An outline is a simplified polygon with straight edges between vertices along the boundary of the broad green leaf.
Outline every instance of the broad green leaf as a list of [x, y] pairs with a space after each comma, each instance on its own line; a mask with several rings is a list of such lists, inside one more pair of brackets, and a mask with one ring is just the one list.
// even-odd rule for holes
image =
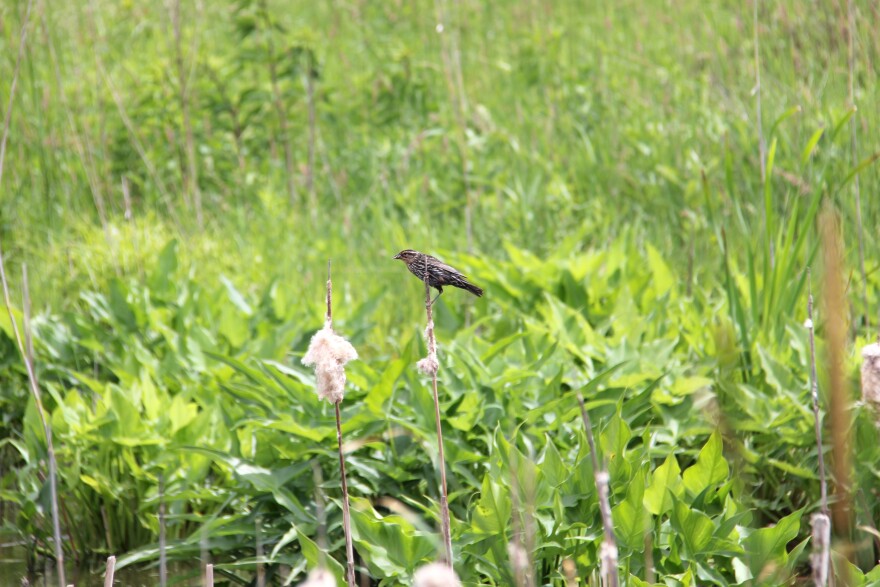
[[683, 485], [692, 496], [697, 496], [708, 488], [715, 487], [728, 479], [729, 469], [727, 462], [724, 458], [722, 448], [722, 442], [720, 434], [716, 431], [710, 437], [708, 441], [698, 455], [696, 463], [683, 472]]
[[168, 411], [171, 424], [171, 433], [172, 435], [186, 426], [198, 415], [198, 407], [195, 403], [187, 401], [182, 395], [176, 395], [172, 401]]
[[799, 510], [781, 519], [775, 526], [756, 530], [743, 540], [747, 556], [747, 563], [754, 577], [765, 576], [768, 565], [772, 565], [772, 569], [785, 568], [787, 561], [786, 544], [797, 537], [800, 527], [800, 521], [803, 510]]
[[679, 533], [688, 560], [696, 561], [708, 549], [713, 537], [715, 526], [710, 518], [702, 512], [689, 508], [684, 502], [676, 500], [673, 510], [672, 520], [673, 526]]
[[552, 441], [547, 441], [546, 448], [544, 454], [544, 458], [540, 465], [540, 472], [552, 488], [556, 488], [565, 483], [570, 473], [569, 468], [562, 459], [556, 446]]
[[645, 490], [643, 472], [637, 471], [627, 487], [627, 493], [626, 498], [612, 509], [612, 515], [616, 539], [629, 549], [635, 552], [643, 552], [645, 545], [645, 534], [649, 531], [651, 523], [651, 516], [642, 503]]
[[300, 545], [303, 555], [309, 563], [310, 568], [315, 569], [322, 565], [334, 574], [337, 585], [345, 585], [345, 570], [344, 566], [331, 556], [327, 556], [318, 546], [315, 542], [301, 532], [298, 532], [296, 538]]
[[670, 454], [661, 466], [656, 469], [652, 475], [650, 486], [645, 490], [644, 501], [645, 508], [654, 515], [660, 515], [670, 510], [673, 506], [673, 496], [681, 495], [682, 489], [681, 471], [674, 455]]

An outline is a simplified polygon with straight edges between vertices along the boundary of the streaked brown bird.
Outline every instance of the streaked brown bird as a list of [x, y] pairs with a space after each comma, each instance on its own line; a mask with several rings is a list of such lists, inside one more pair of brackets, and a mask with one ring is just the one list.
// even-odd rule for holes
[[439, 292], [431, 302], [432, 305], [442, 293], [444, 286], [451, 286], [465, 290], [479, 297], [483, 295], [483, 289], [469, 282], [466, 276], [454, 268], [443, 263], [433, 256], [409, 249], [405, 249], [399, 252], [394, 258], [403, 261], [411, 273], [424, 282], [426, 267], [428, 272], [427, 284]]

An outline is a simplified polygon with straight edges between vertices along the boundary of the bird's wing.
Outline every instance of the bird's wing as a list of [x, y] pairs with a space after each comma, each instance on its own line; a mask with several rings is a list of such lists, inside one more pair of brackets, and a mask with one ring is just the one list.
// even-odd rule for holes
[[435, 259], [437, 268], [444, 271], [447, 271], [453, 274], [466, 279], [466, 276], [456, 269], [450, 266]]

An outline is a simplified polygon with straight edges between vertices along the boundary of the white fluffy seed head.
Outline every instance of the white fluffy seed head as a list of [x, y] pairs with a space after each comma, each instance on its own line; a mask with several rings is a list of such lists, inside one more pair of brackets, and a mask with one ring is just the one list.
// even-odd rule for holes
[[509, 542], [507, 545], [507, 550], [511, 565], [514, 571], [521, 572], [526, 570], [529, 565], [529, 557], [527, 552], [523, 545], [515, 542]]
[[[862, 349], [862, 355], [863, 361], [861, 369], [862, 398], [868, 404], [872, 406], [876, 409], [880, 409], [880, 344], [873, 343], [866, 346]], [[876, 421], [880, 426], [880, 418]]]
[[439, 369], [439, 363], [436, 357], [436, 354], [431, 353], [426, 357], [418, 361], [416, 365], [418, 370], [425, 375], [432, 375], [437, 373]]
[[447, 564], [434, 562], [423, 566], [416, 570], [414, 577], [414, 587], [461, 587], [461, 583], [458, 577], [452, 569]]
[[424, 358], [418, 361], [416, 365], [418, 370], [425, 375], [435, 375], [439, 370], [439, 364], [436, 351], [436, 340], [434, 334], [434, 322], [430, 319], [425, 330], [425, 334], [428, 350], [428, 355]]
[[305, 366], [314, 366], [316, 377], [316, 390], [319, 397], [335, 404], [344, 398], [345, 375], [344, 366], [347, 362], [358, 358], [357, 352], [347, 340], [333, 332], [332, 328], [326, 325], [323, 329], [318, 331], [312, 338], [307, 352], [302, 361]]
[[316, 569], [310, 572], [305, 582], [301, 583], [299, 587], [336, 587], [336, 581], [332, 574], [327, 569]]

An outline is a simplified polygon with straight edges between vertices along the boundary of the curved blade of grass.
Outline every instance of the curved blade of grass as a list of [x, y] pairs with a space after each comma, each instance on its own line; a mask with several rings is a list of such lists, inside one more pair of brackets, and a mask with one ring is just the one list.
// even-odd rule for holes
[[844, 179], [839, 185], [836, 190], [837, 194], [851, 181], [859, 174], [879, 159], [880, 159], [880, 150], [864, 159], [850, 171]]
[[830, 141], [833, 143], [839, 133], [855, 113], [857, 109], [853, 106], [836, 122], [833, 129], [831, 134]]
[[[800, 105], [795, 105], [786, 110], [785, 112], [776, 119], [771, 127], [770, 131], [768, 136], [773, 136], [778, 126], [783, 122], [794, 115], [800, 113], [802, 110]], [[769, 175], [769, 168], [768, 170], [768, 177]]]
[[817, 144], [824, 134], [826, 128], [819, 128], [812, 135], [806, 145], [801, 154], [801, 161], [802, 165], [806, 165], [811, 157], [817, 145]]

